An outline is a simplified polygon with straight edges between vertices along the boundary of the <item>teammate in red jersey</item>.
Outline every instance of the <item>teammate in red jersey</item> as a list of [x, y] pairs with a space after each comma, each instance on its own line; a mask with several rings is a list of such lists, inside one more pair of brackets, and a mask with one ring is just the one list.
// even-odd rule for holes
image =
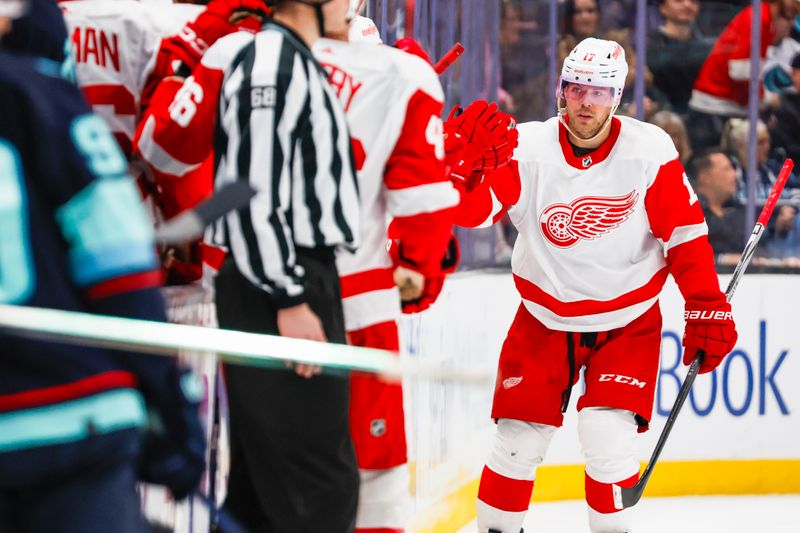
[[686, 301], [685, 362], [689, 363], [700, 349], [706, 353], [700, 372], [711, 372], [734, 346], [737, 336], [729, 305], [720, 289], [703, 214], [668, 135], [654, 126], [614, 114], [622, 94], [627, 66], [622, 48], [615, 42], [588, 38], [577, 45], [564, 62], [558, 89], [559, 115], [546, 121], [519, 125], [520, 142], [510, 166], [486, 175], [462, 205], [459, 222], [469, 225], [491, 224], [507, 212], [520, 233], [513, 250], [512, 271], [522, 302], [502, 348], [491, 416], [497, 420], [497, 434], [481, 479], [478, 498], [478, 527], [480, 532], [519, 533], [531, 498], [537, 471], [556, 429], [560, 426], [581, 367], [585, 367], [586, 392], [577, 401], [579, 437], [585, 458], [585, 484], [590, 528], [593, 533], [631, 532], [631, 510], [623, 510], [614, 487], [628, 487], [637, 482], [636, 435], [646, 430], [651, 416], [659, 364], [661, 325], [658, 297], [668, 273], [673, 275]]
[[[99, 3], [74, 0], [61, 3], [75, 57], [77, 82], [93, 109], [107, 121], [126, 157], [133, 160], [132, 143], [135, 130], [157, 87], [162, 83], [180, 87], [180, 83], [199, 62], [203, 54], [220, 37], [240, 29], [256, 31], [268, 9], [262, 0], [214, 0], [206, 6], [183, 4], [151, 5], [132, 0]], [[143, 196], [152, 202], [156, 219], [169, 219], [203, 199], [210, 190], [210, 169], [189, 177], [180, 194], [170, 190], [175, 182], [151, 171], [141, 172], [140, 165], [134, 164], [134, 171]], [[171, 254], [166, 263], [169, 283], [191, 281], [200, 278], [202, 258], [215, 265], [218, 254], [215, 249], [195, 245], [184, 248], [180, 259]], [[203, 176], [208, 178], [204, 188]]]
[[[380, 44], [377, 31], [368, 19], [353, 17], [349, 35], [330, 34], [316, 43], [312, 52], [329, 73], [329, 80], [345, 110], [357, 157], [361, 212], [361, 244], [355, 254], [343, 250], [337, 255], [348, 339], [352, 345], [399, 351], [397, 320], [401, 315], [400, 294], [394, 280], [402, 283], [409, 277], [419, 282], [406, 297], [408, 307], [419, 311], [433, 303], [437, 294], [422, 294], [427, 281], [443, 278], [442, 263], [448, 249], [459, 194], [445, 173], [443, 128], [441, 118], [444, 96], [439, 79], [430, 64], [404, 51]], [[365, 373], [351, 376], [350, 424], [361, 476], [356, 532], [398, 533], [404, 530], [410, 502], [402, 387], [400, 383], [387, 383]], [[387, 221], [393, 218], [391, 251], [386, 249]]]

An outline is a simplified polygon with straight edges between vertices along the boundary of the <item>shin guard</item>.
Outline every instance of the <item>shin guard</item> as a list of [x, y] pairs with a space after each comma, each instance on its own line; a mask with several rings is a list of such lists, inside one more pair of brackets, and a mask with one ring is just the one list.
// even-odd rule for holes
[[639, 465], [635, 458], [637, 426], [633, 413], [623, 410], [607, 408], [585, 408], [579, 414], [579, 436], [586, 461], [585, 485], [590, 527], [591, 533], [631, 533], [632, 529], [632, 509], [623, 509], [620, 488], [633, 486], [639, 479]]
[[497, 431], [490, 456], [482, 474], [479, 489], [477, 508], [478, 514], [477, 520], [479, 532], [485, 533], [491, 529], [505, 533], [517, 533], [521, 529], [530, 501], [536, 473], [536, 468], [542, 461], [556, 428], [551, 426], [507, 419], [498, 420]]

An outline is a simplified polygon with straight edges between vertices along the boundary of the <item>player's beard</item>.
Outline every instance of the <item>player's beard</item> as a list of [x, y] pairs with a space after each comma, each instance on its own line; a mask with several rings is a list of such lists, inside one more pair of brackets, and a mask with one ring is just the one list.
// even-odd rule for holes
[[[570, 128], [579, 139], [590, 139], [599, 134], [602, 129], [606, 127], [608, 118], [611, 111], [609, 107], [604, 111], [590, 109], [583, 107], [575, 112], [576, 119], [569, 122]], [[578, 119], [578, 114], [584, 114], [592, 116], [592, 119], [586, 121]]]

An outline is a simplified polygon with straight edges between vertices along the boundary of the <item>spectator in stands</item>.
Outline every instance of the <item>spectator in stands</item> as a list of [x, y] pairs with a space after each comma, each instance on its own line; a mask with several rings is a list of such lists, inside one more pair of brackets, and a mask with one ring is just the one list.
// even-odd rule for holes
[[[718, 38], [701, 69], [695, 84], [689, 104], [690, 110], [687, 124], [693, 145], [697, 149], [719, 144], [725, 121], [730, 117], [746, 117], [749, 90], [752, 7], [747, 7], [733, 19]], [[787, 35], [793, 18], [797, 15], [800, 4], [797, 0], [765, 0], [762, 5], [760, 54], [763, 59], [770, 44]]]
[[770, 229], [767, 239], [759, 246], [761, 254], [768, 257], [781, 260], [782, 266], [800, 267], [800, 220], [797, 208], [791, 205], [783, 205], [778, 207], [774, 220], [774, 224]]
[[650, 120], [650, 122], [658, 126], [666, 132], [671, 137], [679, 156], [681, 162], [685, 167], [692, 156], [693, 152], [685, 125], [680, 115], [671, 111], [663, 110], [654, 114]]
[[687, 112], [694, 82], [713, 44], [713, 40], [703, 38], [696, 25], [696, 20], [700, 10], [700, 0], [659, 0], [659, 11], [663, 19], [663, 24], [657, 29], [649, 34], [647, 45], [647, 66], [652, 74], [654, 87], [658, 90], [664, 101], [675, 111], [683, 114]]
[[705, 216], [708, 227], [708, 239], [716, 255], [719, 264], [735, 264], [745, 244], [745, 208], [736, 198], [736, 172], [730, 159], [721, 148], [715, 147], [703, 151], [695, 155], [690, 162], [687, 172], [691, 179]]
[[767, 90], [771, 93], [780, 94], [787, 91], [794, 92], [794, 88], [791, 76], [792, 62], [795, 57], [800, 51], [800, 15], [796, 15], [787, 37], [783, 39], [770, 50], [768, 57], [762, 68], [762, 79]]
[[[729, 120], [726, 124], [721, 143], [722, 148], [732, 157], [737, 176], [738, 197], [740, 201], [746, 202], [747, 198], [748, 168], [749, 120], [733, 118]], [[783, 161], [770, 158], [771, 145], [770, 134], [765, 123], [759, 120], [756, 127], [756, 149], [757, 175], [755, 197], [761, 204], [767, 198], [781, 168]], [[800, 185], [795, 177], [791, 176], [784, 189], [781, 197], [792, 198], [800, 195]]]
[[780, 98], [780, 103], [774, 115], [774, 122], [771, 129], [774, 145], [785, 150], [788, 157], [792, 158], [796, 163], [800, 165], [800, 52], [791, 60], [791, 70], [789, 75], [792, 83], [793, 91], [784, 91]]

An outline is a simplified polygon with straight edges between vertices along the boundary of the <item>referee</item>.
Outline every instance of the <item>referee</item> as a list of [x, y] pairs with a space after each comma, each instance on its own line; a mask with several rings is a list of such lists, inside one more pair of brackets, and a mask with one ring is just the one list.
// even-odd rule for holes
[[[258, 192], [246, 209], [227, 215], [215, 230], [215, 238], [231, 251], [216, 279], [216, 297], [219, 325], [224, 328], [345, 344], [344, 323], [334, 249], [339, 246], [354, 248], [359, 231], [358, 190], [346, 118], [322, 68], [311, 55], [310, 47], [326, 29], [347, 32], [348, 0], [280, 0], [269, 2], [272, 18], [224, 71], [215, 144], [217, 188], [237, 179], [246, 179]], [[319, 375], [319, 368], [297, 364], [292, 372], [225, 365], [230, 402], [231, 467], [226, 508], [254, 532], [350, 532], [354, 527], [358, 489], [358, 470], [349, 433], [349, 386], [346, 377]]]

